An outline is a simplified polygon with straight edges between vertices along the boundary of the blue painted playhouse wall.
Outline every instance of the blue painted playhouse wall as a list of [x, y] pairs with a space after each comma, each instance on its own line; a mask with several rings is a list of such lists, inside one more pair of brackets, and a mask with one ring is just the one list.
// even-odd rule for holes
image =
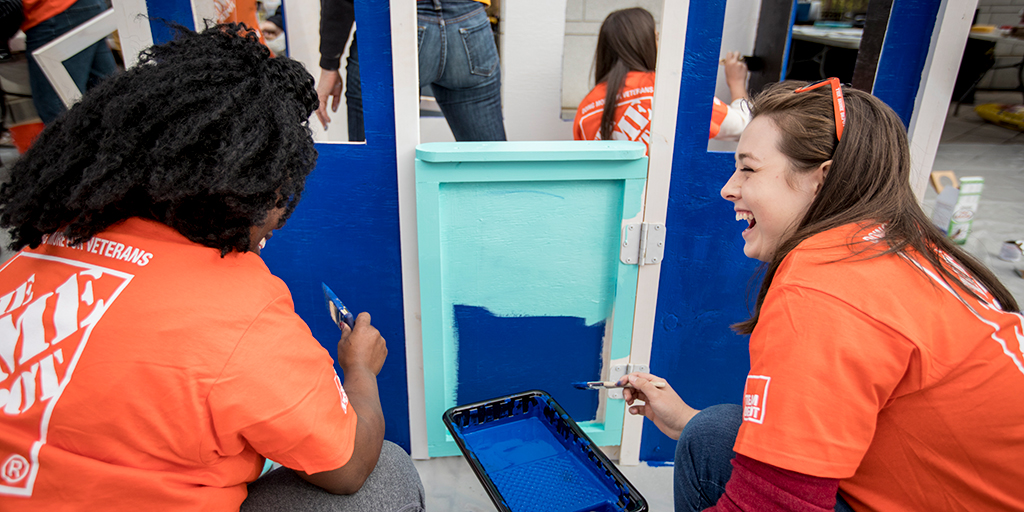
[[[338, 332], [326, 313], [319, 284], [326, 281], [353, 311], [369, 311], [389, 345], [389, 357], [378, 379], [387, 425], [386, 438], [409, 450], [410, 444], [401, 276], [390, 21], [385, 2], [356, 1], [356, 13], [362, 27], [378, 27], [361, 33], [366, 145], [317, 144], [321, 156], [316, 170], [309, 176], [303, 200], [285, 228], [277, 233], [263, 254], [272, 271], [289, 284], [297, 310], [321, 343], [335, 356]], [[666, 378], [695, 407], [739, 401], [748, 365], [746, 338], [734, 335], [727, 325], [745, 318], [749, 311], [747, 297], [756, 293], [756, 263], [742, 256], [741, 226], [733, 221], [731, 204], [721, 199], [718, 191], [733, 169], [733, 154], [706, 151], [705, 131], [680, 129], [676, 136], [667, 223], [669, 231], [661, 277], [650, 370]], [[879, 64], [876, 95], [891, 105], [906, 123], [910, 120], [940, 0], [895, 0], [891, 19], [898, 20], [889, 32]], [[707, 126], [707, 108], [714, 89], [726, 0], [691, 1], [677, 127]], [[640, 460], [660, 461], [673, 459], [674, 442], [648, 423], [644, 428]], [[188, 0], [149, 0], [149, 15], [191, 26], [191, 7]], [[170, 34], [160, 22], [152, 21], [155, 42], [166, 41]]]
[[389, 355], [377, 381], [386, 423], [386, 438], [409, 451], [410, 441], [400, 245], [390, 12], [385, 3], [356, 0], [355, 7], [361, 29], [359, 37], [366, 144], [316, 144], [320, 153], [317, 167], [308, 179], [301, 203], [286, 225], [268, 244], [263, 255], [270, 269], [287, 283], [295, 300], [296, 311], [307, 322], [316, 338], [335, 356], [340, 333], [327, 314], [319, 287], [321, 281], [327, 282], [351, 310], [371, 312], [373, 322], [387, 341]]
[[[308, 178], [301, 203], [283, 230], [278, 230], [263, 252], [263, 257], [273, 273], [282, 278], [289, 287], [298, 313], [310, 327], [314, 336], [335, 357], [340, 336], [337, 326], [330, 321], [319, 284], [325, 281], [353, 311], [368, 311], [388, 343], [389, 355], [377, 381], [387, 422], [386, 438], [409, 450], [410, 443], [400, 256], [396, 153], [390, 26], [390, 13], [385, 3], [356, 0], [356, 14], [361, 27], [374, 28], [360, 32], [366, 144], [316, 144], [319, 155], [318, 166]], [[155, 43], [167, 41], [171, 35], [160, 18], [193, 27], [191, 3], [187, 0], [148, 0], [148, 6]], [[268, 369], [271, 378], [275, 369]]]

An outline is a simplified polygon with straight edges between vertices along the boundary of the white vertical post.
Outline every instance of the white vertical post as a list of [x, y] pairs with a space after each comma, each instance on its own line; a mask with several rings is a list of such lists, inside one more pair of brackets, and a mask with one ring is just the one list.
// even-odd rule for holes
[[978, 0], [943, 0], [938, 13], [933, 31], [927, 59], [925, 64], [908, 131], [911, 155], [911, 184], [919, 201], [923, 199], [936, 154], [956, 78]]
[[82, 97], [82, 93], [65, 67], [63, 62], [99, 41], [103, 41], [106, 37], [117, 29], [116, 17], [113, 9], [108, 9], [32, 52], [32, 55], [62, 101], [65, 107], [69, 108]]
[[[660, 36], [655, 89], [652, 108], [651, 135], [649, 150], [649, 167], [643, 215], [644, 223], [666, 223], [669, 192], [686, 34], [688, 29], [689, 0], [666, 0], [663, 13], [665, 24]], [[639, 267], [636, 304], [629, 361], [633, 364], [649, 365], [651, 353], [661, 265], [644, 265]], [[627, 411], [624, 419], [619, 463], [623, 465], [635, 465], [639, 463], [639, 453], [643, 423], [643, 417], [631, 416]]]
[[193, 30], [200, 31], [204, 29], [207, 20], [216, 21], [218, 18], [218, 7], [215, 3], [208, 0], [190, 0], [193, 17]]
[[420, 316], [420, 295], [416, 213], [415, 148], [419, 141], [419, 93], [416, 3], [405, 0], [391, 0], [391, 35], [393, 66], [396, 152], [397, 161], [400, 238], [402, 266], [402, 292], [403, 298], [411, 451], [414, 458], [429, 459], [424, 388], [422, 340], [422, 326]]
[[147, 17], [148, 9], [145, 0], [112, 0], [116, 21], [117, 30], [124, 60], [126, 67], [131, 67], [137, 62], [139, 53], [153, 44], [153, 38], [151, 28]]

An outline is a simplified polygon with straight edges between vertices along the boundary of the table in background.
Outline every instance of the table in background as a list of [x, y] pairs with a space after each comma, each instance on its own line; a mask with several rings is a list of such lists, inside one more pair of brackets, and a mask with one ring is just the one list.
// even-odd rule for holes
[[863, 28], [795, 25], [792, 30], [792, 38], [786, 74], [787, 79], [814, 81], [833, 76], [839, 78], [842, 83], [851, 83], [863, 32]]

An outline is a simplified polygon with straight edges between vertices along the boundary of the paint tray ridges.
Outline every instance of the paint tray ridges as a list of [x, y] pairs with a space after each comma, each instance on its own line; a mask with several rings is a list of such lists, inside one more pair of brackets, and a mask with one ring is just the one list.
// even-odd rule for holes
[[493, 475], [494, 484], [501, 490], [511, 510], [578, 510], [609, 500], [609, 489], [600, 488], [594, 480], [580, 470], [568, 456], [564, 454], [559, 456], [551, 457], [526, 465], [514, 467]]

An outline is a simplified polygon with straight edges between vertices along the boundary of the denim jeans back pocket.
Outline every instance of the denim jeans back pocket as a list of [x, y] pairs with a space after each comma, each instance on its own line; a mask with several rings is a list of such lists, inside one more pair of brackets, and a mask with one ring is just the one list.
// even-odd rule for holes
[[494, 38], [489, 21], [479, 26], [459, 29], [467, 54], [471, 74], [487, 77], [491, 76], [497, 68], [499, 61], [498, 53], [494, 42]]
[[419, 25], [418, 28], [418, 32], [417, 36], [418, 40], [418, 44], [417, 45], [418, 49], [422, 47], [423, 38], [425, 31], [427, 27], [423, 25]]

